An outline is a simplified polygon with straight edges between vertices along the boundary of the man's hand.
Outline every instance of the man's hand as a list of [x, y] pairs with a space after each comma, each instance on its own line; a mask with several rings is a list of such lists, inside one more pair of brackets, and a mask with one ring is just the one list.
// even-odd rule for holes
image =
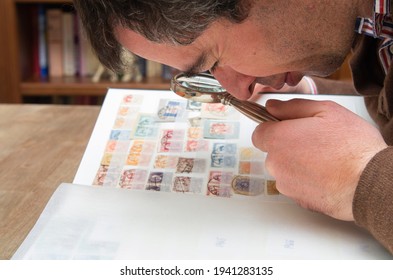
[[277, 189], [283, 194], [293, 199], [303, 207], [320, 212], [341, 220], [353, 221], [352, 202], [359, 178], [366, 165], [375, 154], [387, 146], [378, 130], [355, 114], [341, 106], [331, 101], [317, 101], [298, 99], [287, 101], [269, 100], [266, 105], [267, 110], [282, 121], [278, 122], [266, 122], [259, 125], [255, 130], [252, 136], [253, 143], [258, 148], [268, 153], [266, 160], [266, 167], [271, 175], [276, 179]]

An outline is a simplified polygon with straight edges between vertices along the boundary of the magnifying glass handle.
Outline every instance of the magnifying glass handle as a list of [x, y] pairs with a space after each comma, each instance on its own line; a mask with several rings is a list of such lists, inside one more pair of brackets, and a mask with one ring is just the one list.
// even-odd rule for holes
[[251, 119], [259, 123], [267, 121], [281, 121], [275, 117], [268, 112], [265, 107], [257, 103], [252, 102], [248, 101], [242, 101], [236, 98], [228, 93], [223, 93], [225, 94], [220, 94], [220, 100], [222, 104], [226, 105], [230, 105], [237, 109], [240, 112]]

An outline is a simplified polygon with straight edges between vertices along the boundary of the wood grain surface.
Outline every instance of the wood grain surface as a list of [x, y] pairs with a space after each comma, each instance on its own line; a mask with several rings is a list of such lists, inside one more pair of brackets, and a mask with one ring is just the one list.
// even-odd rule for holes
[[63, 182], [72, 182], [84, 152], [100, 110], [99, 106], [71, 106], [49, 105], [10, 105], [0, 104], [0, 259], [10, 259], [34, 225], [49, 199], [59, 184]]

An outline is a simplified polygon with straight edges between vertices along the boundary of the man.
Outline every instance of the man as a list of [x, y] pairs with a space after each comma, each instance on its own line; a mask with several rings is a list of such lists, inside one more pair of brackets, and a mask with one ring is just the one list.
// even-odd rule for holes
[[353, 78], [356, 91], [364, 95], [370, 113], [379, 126], [379, 131], [348, 110], [332, 102], [320, 102], [305, 100], [295, 100], [284, 102], [271, 100], [267, 104], [267, 110], [282, 121], [264, 123], [258, 126], [252, 136], [254, 146], [268, 153], [266, 167], [276, 180], [279, 191], [298, 202], [303, 207], [321, 212], [338, 219], [355, 222], [369, 231], [393, 254], [393, 148], [388, 146], [393, 143], [393, 71], [390, 66], [392, 54], [389, 47], [392, 42], [390, 2], [365, 0], [344, 0], [322, 1], [310, 0], [260, 1], [220, 0], [136, 1], [74, 0], [76, 6], [94, 48], [103, 64], [115, 70], [121, 66], [119, 57], [123, 47], [140, 56], [172, 66], [191, 75], [200, 72], [209, 70], [230, 93], [241, 99], [250, 99], [267, 86], [279, 90], [287, 86], [294, 87], [299, 91], [308, 91], [304, 76], [312, 76], [319, 92], [339, 92], [343, 90], [342, 84], [313, 77], [324, 77], [334, 72], [343, 62], [352, 48], [354, 52], [352, 63]]

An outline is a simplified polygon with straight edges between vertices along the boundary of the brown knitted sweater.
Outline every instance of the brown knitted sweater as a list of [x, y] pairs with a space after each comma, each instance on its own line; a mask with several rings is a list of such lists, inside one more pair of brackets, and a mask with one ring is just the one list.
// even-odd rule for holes
[[354, 45], [351, 66], [354, 84], [357, 92], [364, 96], [369, 113], [379, 126], [381, 132], [387, 144], [391, 146], [377, 154], [368, 164], [362, 174], [355, 193], [353, 204], [353, 212], [356, 223], [360, 226], [365, 228], [384, 246], [393, 254], [393, 140], [393, 68], [391, 66], [386, 76], [379, 63], [378, 52], [378, 44], [380, 40], [365, 36], [359, 36]]

